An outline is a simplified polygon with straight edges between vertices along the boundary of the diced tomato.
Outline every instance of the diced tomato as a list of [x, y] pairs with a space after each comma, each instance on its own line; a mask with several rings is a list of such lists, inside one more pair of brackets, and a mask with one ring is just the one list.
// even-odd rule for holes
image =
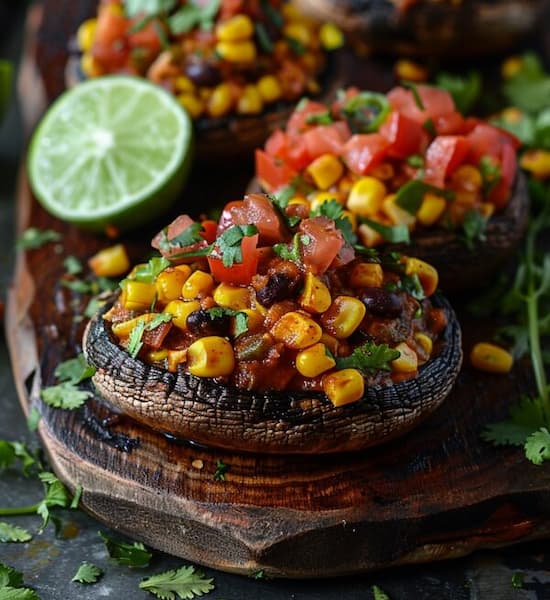
[[220, 19], [223, 20], [228, 19], [242, 12], [243, 8], [244, 0], [222, 0], [220, 11]]
[[231, 224], [238, 225], [245, 225], [252, 224], [257, 227], [259, 234], [259, 242], [261, 246], [270, 245], [284, 240], [289, 237], [285, 227], [280, 216], [268, 198], [261, 194], [247, 194], [242, 202], [233, 202], [229, 210], [231, 218]]
[[267, 140], [265, 146], [265, 151], [270, 155], [286, 161], [291, 167], [297, 170], [301, 170], [307, 166], [312, 160], [308, 153], [304, 139], [302, 135], [298, 135], [290, 136], [280, 130], [276, 130]]
[[507, 145], [512, 147], [510, 149], [516, 150], [520, 147], [521, 143], [515, 136], [495, 126], [481, 122], [476, 124], [467, 137], [470, 143], [470, 151], [468, 157], [469, 162], [477, 165], [483, 156], [490, 156], [501, 162], [503, 148]]
[[157, 350], [161, 348], [167, 335], [170, 331], [172, 327], [172, 323], [170, 322], [160, 324], [152, 330], [145, 329], [143, 333], [142, 339], [144, 346], [154, 350]]
[[255, 152], [256, 174], [263, 188], [269, 192], [275, 192], [281, 188], [289, 184], [294, 177], [298, 174], [297, 170], [288, 165], [285, 161], [279, 158], [271, 156], [258, 148]]
[[308, 243], [301, 246], [301, 254], [303, 262], [312, 273], [318, 275], [326, 271], [337, 256], [344, 244], [344, 240], [340, 231], [336, 227], [334, 221], [323, 216], [306, 219], [300, 222], [299, 229], [300, 233], [306, 235], [308, 239]]
[[419, 84], [416, 88], [419, 97], [424, 108], [420, 108], [412, 91], [402, 87], [393, 88], [387, 95], [388, 100], [391, 106], [394, 110], [398, 111], [421, 124], [425, 123], [427, 119], [431, 118], [435, 122], [441, 117], [449, 115], [455, 112], [455, 106], [452, 97], [447, 91], [433, 87]]
[[462, 114], [457, 111], [436, 118], [434, 123], [435, 129], [438, 135], [451, 135], [462, 134], [464, 122]]
[[359, 134], [353, 135], [345, 145], [342, 155], [345, 162], [351, 171], [359, 175], [366, 174], [371, 169], [378, 165], [385, 157], [390, 144], [385, 137], [377, 133], [371, 134]]
[[308, 117], [315, 114], [322, 114], [327, 112], [327, 107], [320, 103], [308, 100], [305, 105], [294, 110], [288, 121], [286, 130], [289, 135], [299, 134], [313, 126], [307, 123]]
[[286, 157], [287, 145], [287, 136], [281, 129], [277, 129], [270, 135], [265, 144], [265, 152], [271, 156], [273, 156], [284, 159]]
[[403, 159], [420, 151], [427, 137], [426, 133], [421, 124], [398, 112], [394, 111], [380, 128], [379, 133], [387, 139], [389, 143], [388, 150], [388, 156]]
[[210, 244], [214, 242], [216, 238], [217, 234], [218, 223], [212, 220], [207, 219], [201, 222], [203, 230], [200, 234], [206, 242]]
[[510, 188], [515, 179], [517, 168], [517, 161], [516, 150], [510, 143], [504, 143], [502, 148], [501, 159], [501, 172], [502, 178]]
[[179, 261], [184, 261], [186, 257], [175, 259], [175, 257], [186, 252], [194, 252], [207, 246], [206, 239], [186, 246], [169, 243], [196, 222], [189, 215], [180, 215], [165, 228], [158, 233], [152, 240], [151, 245], [161, 253], [167, 259]]
[[[157, 28], [164, 26], [158, 21], [150, 21], [145, 26], [134, 33], [129, 34], [128, 39], [130, 47], [135, 48], [137, 47], [149, 49], [153, 54], [161, 51], [162, 43], [159, 37]], [[130, 23], [130, 30], [135, 23], [138, 23], [142, 20], [143, 16], [136, 16]]]
[[443, 187], [446, 177], [452, 173], [464, 160], [468, 153], [469, 146], [468, 139], [463, 136], [438, 136], [432, 142], [428, 148], [426, 154], [426, 174], [424, 180], [438, 187]]
[[351, 136], [350, 130], [345, 122], [338, 122], [328, 125], [318, 125], [303, 134], [303, 137], [308, 154], [313, 159], [324, 154], [340, 155], [343, 149], [344, 145]]
[[208, 262], [211, 274], [217, 281], [231, 284], [242, 285], [249, 284], [252, 278], [257, 271], [258, 259], [259, 257], [257, 247], [259, 235], [255, 234], [256, 235], [244, 237], [241, 242], [242, 258], [242, 262], [234, 264], [230, 266], [224, 266], [222, 256], [216, 253], [216, 248], [213, 253], [208, 256]]
[[99, 10], [98, 15], [96, 32], [92, 49], [92, 54], [97, 61], [109, 71], [114, 71], [122, 69], [127, 65], [130, 54], [130, 49], [127, 42], [126, 36], [129, 26], [129, 20], [118, 12], [111, 9], [109, 5], [103, 5]]

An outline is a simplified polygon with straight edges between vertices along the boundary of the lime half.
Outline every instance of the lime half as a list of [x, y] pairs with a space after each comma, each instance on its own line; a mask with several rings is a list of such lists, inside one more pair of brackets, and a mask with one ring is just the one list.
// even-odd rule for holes
[[176, 198], [184, 183], [189, 169], [192, 139], [192, 124], [187, 114], [174, 97], [161, 88], [141, 79], [123, 76], [112, 76], [86, 81], [67, 91], [49, 108], [33, 135], [28, 158], [28, 169], [31, 186], [38, 200], [49, 212], [62, 219], [90, 229], [102, 230], [111, 225], [123, 230], [135, 227], [146, 222], [167, 210]]

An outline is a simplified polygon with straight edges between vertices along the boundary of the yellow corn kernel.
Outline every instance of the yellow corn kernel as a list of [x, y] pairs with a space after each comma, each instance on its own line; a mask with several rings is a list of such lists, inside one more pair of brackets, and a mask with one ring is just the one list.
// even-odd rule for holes
[[242, 114], [259, 114], [264, 110], [262, 97], [256, 85], [247, 85], [237, 102], [237, 113]]
[[536, 179], [545, 179], [550, 177], [550, 151], [534, 149], [532, 150], [527, 150], [522, 156], [520, 162], [520, 166], [531, 173]]
[[176, 265], [174, 268], [175, 270], [180, 271], [185, 274], [185, 280], [190, 276], [193, 271], [191, 267], [189, 265], [185, 264], [180, 264], [182, 265]]
[[121, 4], [109, 3], [105, 8], [105, 10], [107, 10], [116, 16], [125, 16], [125, 12], [123, 7]]
[[203, 113], [205, 109], [205, 105], [203, 101], [195, 95], [191, 93], [182, 93], [177, 95], [177, 99], [183, 108], [187, 111], [189, 115], [192, 119], [196, 119], [200, 117]]
[[427, 227], [434, 225], [441, 217], [446, 207], [446, 199], [431, 192], [425, 193], [420, 207], [416, 216], [420, 224]]
[[510, 79], [516, 75], [522, 70], [523, 66], [523, 59], [519, 56], [511, 56], [504, 61], [501, 66], [501, 75], [503, 79]]
[[248, 288], [236, 286], [226, 283], [220, 283], [215, 289], [213, 295], [214, 302], [220, 306], [233, 309], [234, 310], [241, 310], [250, 307], [250, 296]]
[[394, 349], [400, 352], [400, 356], [392, 361], [390, 364], [393, 371], [400, 373], [412, 373], [418, 370], [418, 357], [415, 351], [404, 342], [400, 342]]
[[195, 90], [195, 86], [192, 80], [186, 76], [182, 75], [174, 78], [174, 85], [176, 92], [192, 94]]
[[312, 346], [303, 350], [296, 355], [296, 370], [302, 375], [310, 378], [315, 377], [328, 370], [333, 368], [336, 364], [334, 358], [327, 353], [327, 347], [322, 343], [317, 343]]
[[339, 339], [348, 338], [360, 325], [366, 313], [366, 307], [360, 300], [354, 297], [342, 295], [336, 297], [333, 301], [330, 307], [321, 317], [321, 321], [326, 331], [330, 334]]
[[339, 340], [335, 337], [323, 331], [320, 342], [324, 344], [327, 348], [333, 355], [333, 356], [337, 356], [341, 344]]
[[360, 400], [364, 394], [364, 379], [360, 371], [356, 369], [344, 369], [328, 374], [323, 377], [322, 384], [322, 389], [334, 406], [342, 406]]
[[191, 313], [201, 309], [199, 300], [185, 301], [175, 299], [169, 302], [162, 312], [173, 315], [172, 322], [174, 325], [183, 330], [187, 330], [187, 324], [186, 322], [188, 317]]
[[214, 88], [208, 87], [200, 87], [198, 91], [200, 99], [206, 102], [207, 101], [211, 98], [212, 94], [213, 94]]
[[306, 48], [309, 47], [312, 41], [312, 35], [310, 29], [302, 22], [297, 21], [293, 21], [284, 26], [283, 32], [286, 38], [290, 38], [297, 41]]
[[430, 357], [432, 353], [433, 347], [433, 342], [431, 338], [427, 335], [421, 332], [417, 332], [414, 337], [417, 347], [419, 347], [425, 357], [425, 360], [421, 362], [427, 361]]
[[342, 203], [342, 197], [339, 192], [323, 191], [315, 192], [307, 196], [310, 202], [310, 206], [311, 210], [316, 210], [323, 204], [332, 200], [336, 200], [338, 203]]
[[256, 47], [252, 41], [239, 41], [235, 42], [219, 42], [216, 46], [216, 51], [222, 59], [232, 63], [250, 63], [256, 61]]
[[321, 327], [316, 322], [306, 315], [292, 311], [285, 314], [275, 323], [271, 329], [271, 333], [276, 340], [284, 343], [287, 347], [298, 350], [303, 349], [316, 343], [320, 340], [322, 333]]
[[[252, 333], [258, 332], [261, 328], [264, 321], [264, 317], [256, 309], [245, 308], [238, 312], [244, 313], [247, 317], [247, 327], [249, 332]], [[232, 335], [235, 336], [235, 331], [232, 331]], [[235, 325], [235, 321], [233, 321], [233, 326]]]
[[302, 205], [308, 208], [309, 210], [310, 206], [310, 202], [307, 199], [299, 197], [294, 197], [289, 200], [288, 205]]
[[151, 363], [164, 361], [168, 356], [168, 350], [164, 349], [159, 350], [152, 350], [147, 352], [146, 357], [147, 362], [151, 362]]
[[315, 313], [319, 314], [325, 312], [330, 306], [332, 301], [329, 289], [320, 279], [308, 271], [306, 275], [303, 289], [298, 299], [301, 307], [311, 313]]
[[384, 277], [383, 270], [380, 264], [376, 263], [359, 263], [354, 266], [350, 275], [350, 285], [355, 288], [370, 287], [381, 287], [383, 283]]
[[358, 224], [357, 216], [355, 214], [348, 210], [343, 210], [341, 216], [343, 218], [345, 218], [350, 222], [353, 233], [357, 230]]
[[479, 205], [478, 209], [480, 213], [484, 218], [489, 219], [494, 213], [495, 209], [495, 205], [489, 202], [483, 202]]
[[395, 75], [398, 80], [406, 80], [416, 82], [424, 82], [428, 80], [429, 72], [427, 68], [417, 63], [407, 59], [399, 59], [394, 66], [394, 71]]
[[281, 7], [280, 11], [286, 22], [287, 21], [302, 21], [305, 17], [301, 11], [292, 3], [284, 2]]
[[513, 365], [513, 357], [509, 352], [502, 348], [493, 344], [484, 342], [480, 342], [473, 347], [470, 356], [470, 360], [473, 367], [480, 370], [492, 373], [498, 373], [503, 374], [509, 372]]
[[171, 372], [176, 372], [179, 364], [186, 362], [187, 356], [187, 349], [181, 350], [169, 350], [167, 358], [167, 370]]
[[479, 169], [472, 165], [460, 165], [454, 172], [451, 177], [451, 181], [454, 187], [465, 191], [476, 192], [480, 190], [483, 184], [483, 178]]
[[348, 173], [339, 180], [338, 185], [338, 191], [345, 197], [349, 196], [352, 188], [356, 181], [356, 178], [350, 173]]
[[190, 268], [186, 265], [189, 271], [187, 274], [183, 271], [178, 269], [167, 269], [161, 272], [157, 277], [155, 282], [157, 293], [157, 300], [164, 304], [176, 299], [179, 298], [183, 285], [187, 279], [191, 272]]
[[233, 99], [230, 85], [226, 83], [223, 83], [215, 87], [207, 103], [207, 111], [210, 116], [215, 118], [220, 117], [230, 112], [233, 106]]
[[501, 111], [500, 115], [503, 121], [510, 124], [515, 124], [519, 123], [523, 119], [525, 115], [519, 108], [515, 107], [508, 107]]
[[370, 172], [370, 176], [385, 181], [392, 179], [395, 173], [394, 167], [389, 163], [382, 163], [376, 167]]
[[128, 337], [132, 331], [136, 326], [140, 322], [149, 323], [153, 319], [155, 315], [154, 313], [147, 313], [134, 318], [129, 320], [116, 323], [112, 323], [111, 329], [114, 335], [116, 335], [119, 339]]
[[121, 296], [121, 301], [125, 309], [132, 310], [144, 311], [150, 308], [156, 297], [156, 286], [153, 284], [145, 283], [131, 280], [127, 280], [124, 286], [123, 293]]
[[386, 187], [383, 182], [373, 177], [365, 176], [357, 180], [351, 190], [347, 202], [347, 208], [351, 211], [359, 215], [368, 217], [376, 215], [380, 209], [383, 201], [386, 195]]
[[203, 271], [198, 270], [193, 272], [185, 282], [182, 287], [181, 295], [183, 299], [191, 300], [208, 295], [214, 288], [214, 279], [210, 274]]
[[256, 85], [261, 96], [264, 102], [269, 103], [275, 102], [281, 98], [282, 94], [282, 88], [277, 78], [272, 75], [265, 75], [258, 80]]
[[323, 154], [314, 160], [307, 168], [307, 172], [313, 179], [317, 187], [323, 190], [326, 190], [337, 182], [343, 174], [344, 168], [340, 160], [335, 156], [331, 154]]
[[80, 60], [80, 67], [84, 75], [89, 78], [100, 77], [103, 73], [101, 66], [90, 52], [84, 52]]
[[187, 350], [187, 365], [189, 372], [193, 375], [200, 377], [218, 377], [230, 375], [235, 367], [235, 359], [233, 349], [229, 341], [222, 337], [216, 336], [208, 336], [199, 339], [189, 346]]
[[431, 296], [436, 291], [438, 284], [438, 272], [433, 266], [419, 259], [408, 257], [406, 259], [406, 266], [405, 271], [407, 275], [417, 275], [423, 288], [424, 292], [427, 296]]
[[242, 14], [238, 14], [233, 17], [220, 23], [216, 27], [215, 32], [218, 39], [223, 42], [231, 42], [248, 39], [254, 34], [254, 24], [248, 15]]
[[81, 52], [86, 52], [90, 51], [94, 42], [96, 33], [97, 25], [97, 18], [90, 18], [83, 22], [80, 26], [77, 31], [77, 45]]
[[363, 245], [370, 248], [380, 245], [384, 242], [384, 239], [380, 233], [376, 231], [366, 224], [361, 224], [358, 228], [357, 232], [360, 240]]
[[323, 48], [328, 51], [336, 50], [344, 45], [344, 36], [341, 30], [337, 26], [332, 23], [324, 23], [319, 30], [319, 39]]
[[88, 265], [97, 277], [114, 277], [119, 276], [127, 272], [130, 268], [130, 262], [124, 244], [118, 244], [101, 250], [88, 260]]
[[411, 229], [413, 228], [416, 223], [416, 217], [408, 212], [408, 211], [400, 207], [396, 202], [396, 195], [394, 194], [389, 195], [383, 200], [381, 208], [382, 212], [387, 216], [393, 225], [403, 225]]

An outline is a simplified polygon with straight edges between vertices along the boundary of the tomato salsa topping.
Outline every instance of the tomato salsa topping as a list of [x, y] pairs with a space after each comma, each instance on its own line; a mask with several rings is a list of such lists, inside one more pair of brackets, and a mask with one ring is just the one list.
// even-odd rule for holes
[[437, 288], [438, 272], [426, 262], [394, 253], [383, 255], [358, 243], [338, 202], [325, 203], [320, 211], [304, 214], [301, 205], [292, 205], [283, 199], [252, 194], [226, 205], [214, 231], [212, 220], [195, 221], [186, 215], [179, 217], [155, 236], [151, 244], [161, 253], [144, 264], [137, 265], [121, 283], [121, 292], [114, 306], [105, 315], [119, 344], [134, 356], [172, 371], [182, 370], [194, 376], [214, 378], [222, 385], [250, 390], [306, 390], [322, 392], [337, 406], [362, 399], [366, 386], [396, 383], [416, 376], [420, 366], [431, 358], [448, 317], [443, 309], [434, 306], [429, 298]]
[[81, 69], [88, 78], [121, 72], [145, 77], [173, 92], [192, 118], [208, 117], [215, 118], [234, 113], [245, 115], [261, 113], [265, 107], [281, 100], [293, 101], [305, 94], [317, 94], [320, 90], [318, 78], [325, 66], [326, 50], [336, 49], [342, 42], [342, 34], [331, 24], [320, 25], [299, 13], [295, 7], [281, 0], [166, 0], [157, 3], [144, 0], [101, 0], [97, 17], [84, 22], [79, 29], [77, 39], [82, 56]]
[[363, 244], [371, 248], [385, 242], [407, 242], [414, 228], [440, 227], [462, 229], [467, 239], [482, 234], [485, 223], [495, 211], [501, 211], [508, 203], [516, 172], [516, 151], [520, 143], [515, 137], [501, 129], [476, 118], [465, 118], [457, 111], [451, 95], [446, 91], [433, 86], [412, 84], [408, 87], [397, 86], [385, 95], [351, 88], [340, 92], [334, 103], [325, 105], [311, 100], [301, 100], [288, 122], [285, 131], [277, 130], [267, 140], [263, 149], [256, 150], [256, 175], [263, 189], [270, 193], [284, 193], [291, 196], [291, 202], [315, 209], [324, 202], [334, 200], [350, 212], [350, 218]]

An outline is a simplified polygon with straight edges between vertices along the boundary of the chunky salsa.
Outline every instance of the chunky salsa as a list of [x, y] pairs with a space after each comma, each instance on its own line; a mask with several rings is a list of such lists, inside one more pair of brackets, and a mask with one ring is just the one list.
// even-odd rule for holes
[[509, 200], [516, 173], [516, 153], [519, 143], [515, 137], [501, 129], [477, 118], [465, 118], [457, 111], [451, 95], [445, 90], [425, 85], [412, 85], [408, 87], [396, 87], [385, 95], [352, 88], [342, 92], [331, 105], [308, 100], [301, 101], [287, 123], [286, 130], [277, 130], [267, 140], [264, 148], [256, 150], [256, 175], [265, 192], [290, 195], [290, 202], [312, 210], [324, 202], [334, 200], [348, 211], [363, 244], [371, 248], [385, 242], [406, 242], [414, 228], [441, 227], [481, 233], [488, 218], [505, 207]]
[[369, 385], [394, 383], [417, 376], [419, 367], [436, 351], [438, 337], [448, 322], [445, 310], [435, 307], [429, 298], [437, 289], [438, 277], [435, 269], [423, 261], [396, 254], [383, 255], [356, 243], [349, 222], [337, 203], [331, 204], [331, 214], [297, 215], [290, 206], [261, 194], [252, 194], [226, 205], [218, 222], [207, 220], [198, 222], [183, 214], [160, 232], [151, 243], [161, 254], [144, 264], [137, 265], [121, 283], [121, 292], [114, 306], [105, 315], [118, 342], [132, 355], [172, 371], [182, 369], [194, 376], [214, 378], [221, 384], [249, 390], [306, 390], [324, 392], [336, 406], [360, 400]]

